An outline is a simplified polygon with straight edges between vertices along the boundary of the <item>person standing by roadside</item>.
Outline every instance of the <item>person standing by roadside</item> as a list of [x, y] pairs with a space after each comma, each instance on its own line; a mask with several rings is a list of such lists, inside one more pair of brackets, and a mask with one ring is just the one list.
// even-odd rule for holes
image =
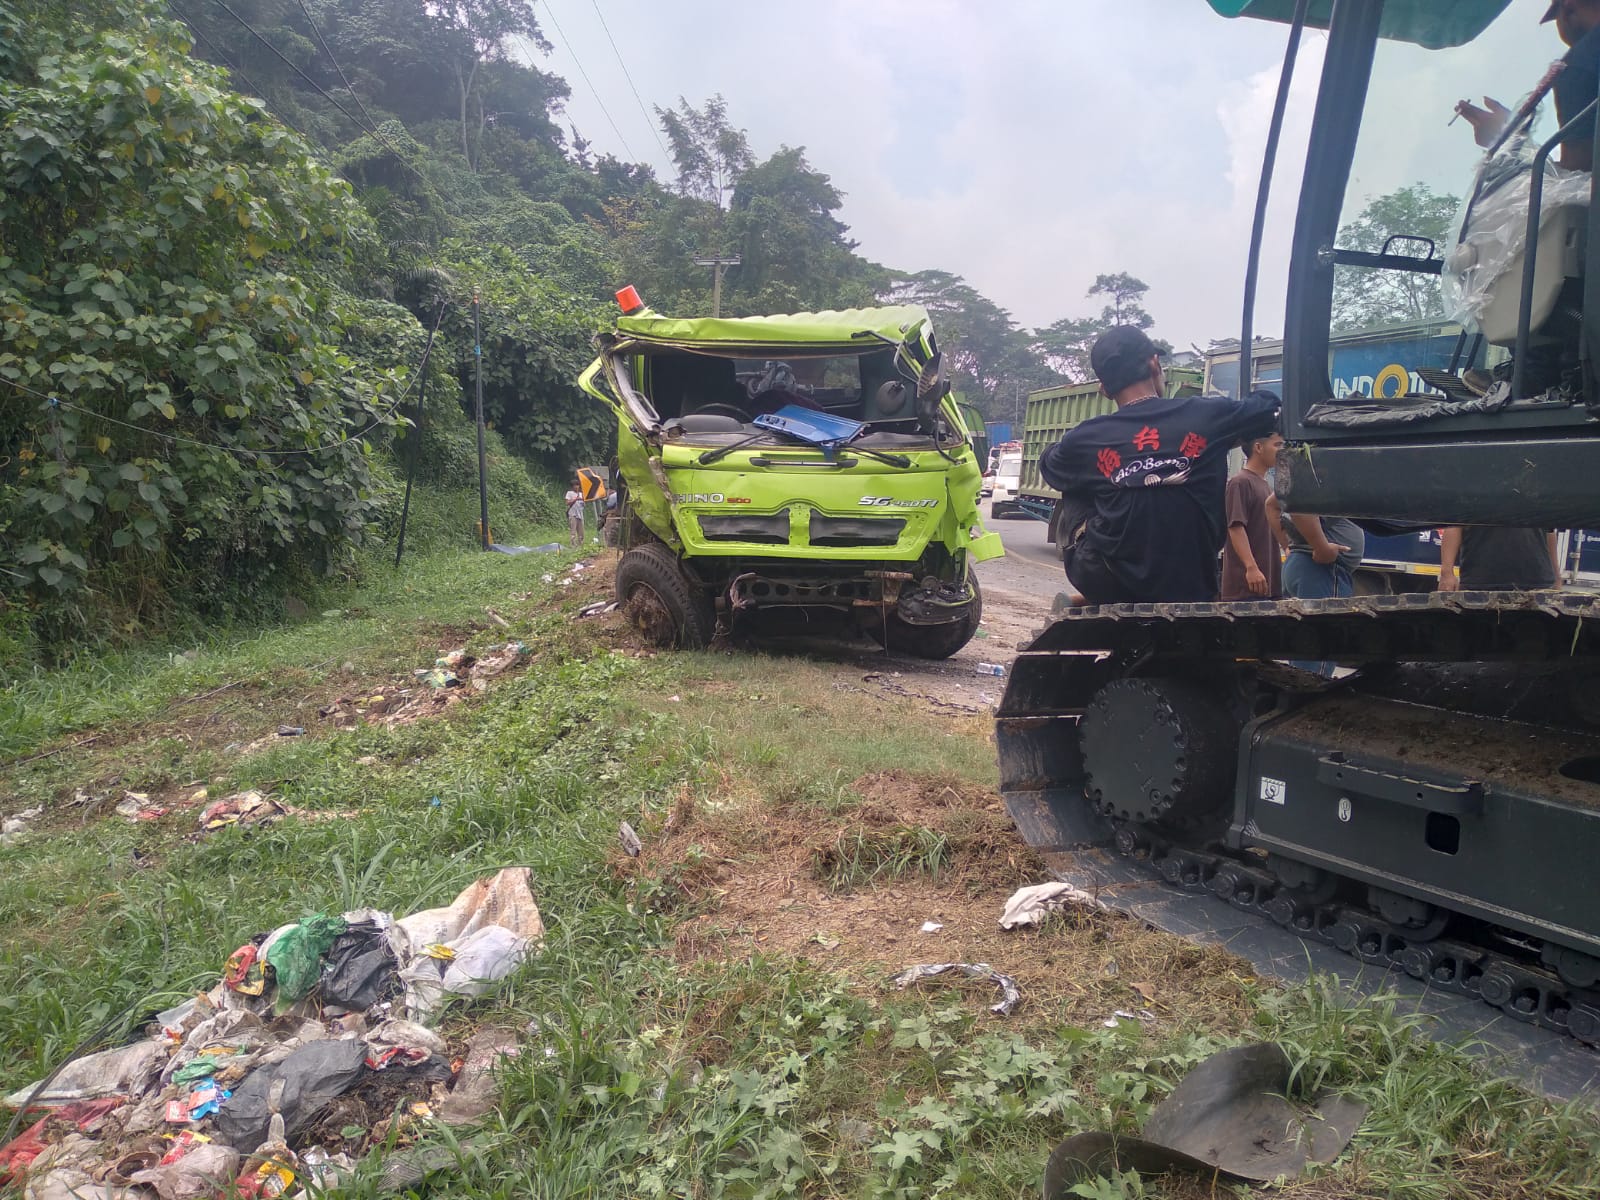
[[1458, 591], [1542, 590], [1560, 587], [1560, 573], [1556, 533], [1539, 529], [1472, 526], [1441, 528], [1441, 572], [1438, 590], [1444, 592]]
[[1220, 597], [1223, 601], [1276, 598], [1280, 593], [1281, 560], [1279, 555], [1277, 506], [1266, 474], [1276, 466], [1278, 454], [1283, 445], [1283, 437], [1275, 431], [1246, 441], [1247, 458], [1241, 470], [1228, 481], [1225, 493], [1227, 540], [1223, 550]]
[[584, 512], [585, 502], [580, 492], [575, 489], [569, 489], [565, 496], [569, 521], [569, 544], [575, 548], [583, 544], [585, 529]]
[[1353, 577], [1364, 556], [1365, 535], [1360, 526], [1347, 518], [1284, 514], [1283, 525], [1288, 541], [1288, 552], [1282, 571], [1283, 592], [1287, 596], [1304, 599], [1319, 599], [1347, 597], [1353, 594]]

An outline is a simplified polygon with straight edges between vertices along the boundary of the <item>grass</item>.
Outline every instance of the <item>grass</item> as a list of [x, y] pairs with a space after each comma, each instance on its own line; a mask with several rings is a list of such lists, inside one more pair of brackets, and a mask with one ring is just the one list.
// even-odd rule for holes
[[886, 831], [844, 830], [829, 844], [814, 850], [811, 859], [812, 874], [832, 889], [842, 891], [857, 888], [882, 879], [896, 879], [919, 872], [937, 878], [950, 859], [950, 844], [944, 833], [921, 826], [894, 828]]
[[[17, 681], [0, 700], [0, 813], [42, 802], [47, 810], [25, 838], [0, 855], [0, 1089], [42, 1074], [95, 1028], [210, 985], [230, 950], [254, 934], [306, 913], [370, 905], [402, 912], [446, 901], [468, 881], [504, 864], [529, 864], [549, 934], [544, 950], [492, 996], [447, 1014], [450, 1037], [488, 1023], [519, 1029], [529, 1048], [502, 1071], [503, 1104], [479, 1129], [428, 1135], [458, 1156], [439, 1190], [471, 1197], [1012, 1197], [1035, 1193], [1051, 1145], [1082, 1129], [1133, 1130], [1191, 1064], [1238, 1038], [1274, 1038], [1289, 1048], [1303, 1090], [1352, 1089], [1372, 1106], [1347, 1157], [1282, 1190], [1288, 1197], [1592, 1197], [1600, 1188], [1600, 1127], [1586, 1110], [1552, 1106], [1488, 1075], [1481, 1064], [1430, 1042], [1394, 1003], [1349, 1004], [1326, 980], [1287, 993], [1219, 978], [1218, 990], [1196, 986], [1224, 960], [1104, 914], [1053, 923], [1006, 952], [1086, 966], [1034, 983], [1013, 1019], [988, 1016], [988, 986], [964, 982], [896, 992], [885, 985], [883, 963], [915, 961], [915, 927], [843, 958], [808, 940], [816, 929], [851, 937], [882, 914], [988, 913], [1033, 863], [1001, 840], [986, 722], [908, 708], [903, 698], [867, 697], [848, 668], [791, 654], [644, 654], [615, 627], [571, 618], [597, 584], [559, 585], [573, 558], [433, 551], [315, 606], [308, 619], [185, 645], [130, 651]], [[399, 686], [449, 644], [477, 649], [510, 636], [534, 648], [531, 664], [432, 720], [335, 731], [314, 715], [329, 696]], [[299, 809], [349, 815], [193, 836], [193, 808], [135, 824], [109, 812], [123, 787], [178, 802], [201, 786], [214, 795], [249, 786], [269, 788]], [[1125, 1179], [1095, 1185], [1104, 1197], [1227, 1195], [1228, 1187]], [[1107, 1006], [1134, 1007], [1133, 979], [1153, 993], [1159, 1023], [1101, 1026]], [[622, 858], [616, 828], [626, 818], [648, 843], [644, 860]], [[737, 927], [749, 936], [689, 951], [688, 932]], [[343, 1195], [379, 1196], [376, 1162], [366, 1163]], [[276, 738], [278, 723], [307, 725], [305, 737]], [[771, 891], [739, 896], [758, 877]]]

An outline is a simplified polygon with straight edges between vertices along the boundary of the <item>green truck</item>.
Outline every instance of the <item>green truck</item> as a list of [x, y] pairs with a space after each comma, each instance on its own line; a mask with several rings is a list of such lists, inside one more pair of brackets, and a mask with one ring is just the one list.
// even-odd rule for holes
[[634, 626], [656, 644], [695, 647], [708, 643], [720, 625], [744, 621], [754, 632], [851, 624], [891, 648], [930, 658], [947, 658], [972, 638], [981, 617], [981, 595], [972, 564], [1002, 554], [998, 536], [985, 530], [977, 508], [982, 469], [947, 381], [928, 313], [906, 306], [754, 317], [676, 319], [653, 313], [625, 288], [623, 316], [597, 339], [599, 355], [580, 377], [580, 387], [617, 414], [623, 552], [616, 573], [616, 594]]
[[[1111, 412], [1115, 406], [1112, 400], [1101, 392], [1098, 380], [1092, 380], [1037, 390], [1028, 394], [1022, 439], [1022, 458], [1020, 480], [1012, 510], [1049, 522], [1048, 542], [1056, 544], [1060, 494], [1043, 481], [1039, 470], [1039, 460], [1044, 450], [1058, 441], [1070, 429], [1091, 417]], [[1202, 389], [1203, 371], [1201, 367], [1167, 366], [1164, 370], [1167, 396], [1199, 395]]]

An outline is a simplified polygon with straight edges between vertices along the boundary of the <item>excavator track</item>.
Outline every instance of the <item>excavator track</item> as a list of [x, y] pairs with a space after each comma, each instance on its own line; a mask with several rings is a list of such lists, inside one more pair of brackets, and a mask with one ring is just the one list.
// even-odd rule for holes
[[[1487, 1003], [1516, 1023], [1560, 1034], [1600, 1072], [1600, 894], [1589, 867], [1600, 854], [1600, 596], [1556, 591], [1355, 597], [1335, 600], [1105, 606], [1068, 609], [1019, 653], [996, 719], [1003, 794], [1018, 829], [1067, 879], [1120, 881], [1149, 903], [1135, 880], [1154, 877], [1191, 896], [1196, 930], [1215, 920], [1219, 900], [1258, 933], [1336, 949], [1391, 979], [1403, 977], [1429, 993]], [[1348, 669], [1331, 681], [1300, 667], [1327, 661]], [[1120, 873], [1104, 874], [1108, 856], [1122, 862]], [[1115, 908], [1120, 886], [1103, 893]]]

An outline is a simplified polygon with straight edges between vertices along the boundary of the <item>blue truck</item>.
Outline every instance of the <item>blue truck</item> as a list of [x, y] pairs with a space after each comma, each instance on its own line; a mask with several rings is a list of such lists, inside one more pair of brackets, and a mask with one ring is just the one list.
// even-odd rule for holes
[[[1330, 379], [1335, 400], [1359, 395], [1390, 399], [1417, 394], [1436, 394], [1418, 374], [1418, 368], [1447, 369], [1456, 353], [1461, 330], [1455, 323], [1434, 321], [1414, 323], [1337, 336], [1330, 343]], [[1433, 589], [1440, 571], [1440, 538], [1437, 529], [1387, 537], [1367, 535], [1361, 581], [1370, 590], [1417, 591]], [[1559, 545], [1566, 583], [1600, 587], [1600, 531], [1562, 531]], [[1216, 342], [1206, 356], [1206, 391], [1236, 396], [1238, 381], [1238, 342]], [[1251, 357], [1256, 386], [1270, 388], [1282, 381], [1282, 341], [1257, 340]]]

